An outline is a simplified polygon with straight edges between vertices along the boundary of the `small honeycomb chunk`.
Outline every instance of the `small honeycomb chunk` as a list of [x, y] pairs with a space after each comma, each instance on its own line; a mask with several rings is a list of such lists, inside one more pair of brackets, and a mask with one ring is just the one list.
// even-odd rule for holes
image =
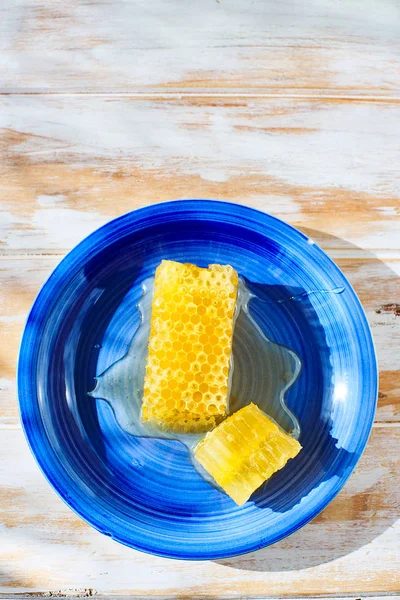
[[142, 408], [142, 420], [163, 429], [178, 432], [204, 432], [213, 428], [226, 416], [229, 374], [238, 279], [237, 273], [231, 266], [211, 265], [207, 268], [200, 268], [194, 265], [164, 260], [156, 270], [150, 332]]
[[260, 485], [277, 471], [283, 468], [289, 459], [295, 457], [301, 450], [300, 443], [284, 432], [255, 405], [251, 403], [230, 416], [202, 439], [195, 449], [194, 455], [197, 460], [223, 489], [238, 505], [242, 505]]

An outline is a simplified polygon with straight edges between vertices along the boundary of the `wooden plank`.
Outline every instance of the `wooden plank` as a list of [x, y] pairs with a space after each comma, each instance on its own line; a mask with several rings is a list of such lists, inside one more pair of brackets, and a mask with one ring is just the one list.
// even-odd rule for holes
[[4, 7], [0, 22], [2, 90], [55, 91], [106, 91], [119, 92], [149, 89], [217, 89], [224, 90], [253, 89], [283, 93], [317, 93], [333, 91], [337, 93], [398, 94], [400, 85], [398, 30], [400, 16], [398, 3], [394, 0], [383, 3], [378, 0], [330, 2], [326, 0], [311, 4], [305, 0], [294, 3], [289, 0], [267, 2], [254, 0], [250, 4], [240, 1], [207, 0], [201, 3], [175, 0], [166, 3], [159, 0], [105, 0], [95, 3], [84, 0], [56, 0], [50, 3], [43, 0], [23, 0]]
[[[339, 596], [335, 595], [313, 596], [264, 596], [252, 596], [250, 600], [277, 600], [278, 598], [286, 600], [300, 600], [305, 597], [308, 600], [338, 600], [381, 600], [388, 597], [392, 600], [399, 600], [400, 596], [386, 593], [378, 595], [363, 594], [361, 599], [360, 595], [355, 596], [353, 595]], [[93, 597], [94, 595], [102, 600], [125, 600], [127, 596], [103, 594], [94, 592], [93, 588], [84, 588], [79, 590], [75, 589], [69, 590], [58, 590], [52, 591], [50, 597], [61, 598], [65, 600], [76, 600], [79, 598]], [[37, 598], [49, 597], [46, 593], [12, 594], [5, 595], [0, 593], [0, 600], [30, 600]], [[135, 600], [171, 600], [174, 596], [156, 595], [149, 596], [140, 594], [141, 595], [128, 595]], [[190, 600], [215, 600], [216, 596], [191, 595]], [[233, 595], [228, 596], [224, 595], [222, 600], [248, 600], [249, 596], [246, 597]], [[181, 595], [180, 598], [189, 600], [188, 596]]]
[[354, 246], [375, 254], [399, 256], [400, 189], [398, 185], [400, 102], [358, 102], [347, 100], [235, 99], [191, 97], [163, 99], [108, 98], [63, 96], [9, 96], [0, 98], [0, 136], [4, 157], [0, 165], [1, 186], [0, 195], [0, 249], [3, 254], [34, 252], [66, 252], [85, 235], [114, 216], [143, 205], [167, 199], [187, 197], [228, 199], [262, 209], [299, 227], [311, 229], [313, 238], [331, 249], [352, 250]]
[[365, 453], [353, 476], [339, 495], [325, 511], [303, 529], [272, 547], [234, 559], [193, 563], [162, 559], [131, 550], [96, 532], [72, 513], [56, 495], [44, 479], [29, 452], [21, 431], [0, 430], [0, 509], [1, 513], [0, 544], [0, 593], [46, 592], [91, 589], [93, 594], [192, 597], [197, 595], [212, 597], [263, 597], [267, 596], [372, 594], [399, 592], [400, 557], [398, 551], [399, 523], [398, 519], [399, 489], [396, 480], [399, 466], [400, 446], [400, 426], [391, 428], [375, 428]]
[[[336, 261], [354, 287], [365, 309], [372, 329], [377, 351], [380, 370], [380, 393], [376, 422], [400, 421], [400, 360], [398, 350], [400, 343], [400, 317], [396, 315], [399, 285], [400, 260], [395, 260], [383, 262], [376, 259], [340, 258]], [[15, 366], [23, 327], [30, 307], [39, 289], [62, 256], [32, 257], [27, 258], [3, 257], [0, 262], [0, 427], [15, 427], [19, 422], [16, 399], [15, 376]]]

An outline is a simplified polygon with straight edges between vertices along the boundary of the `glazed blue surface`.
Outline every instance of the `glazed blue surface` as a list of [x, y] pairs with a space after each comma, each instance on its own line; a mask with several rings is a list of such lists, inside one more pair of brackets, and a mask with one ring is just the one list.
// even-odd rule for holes
[[[364, 312], [348, 281], [324, 252], [299, 231], [268, 215], [239, 205], [205, 200], [189, 200], [154, 205], [126, 214], [96, 231], [73, 250], [54, 271], [36, 299], [24, 331], [18, 367], [18, 389], [22, 421], [30, 447], [49, 482], [71, 508], [98, 530], [129, 546], [163, 556], [186, 559], [214, 559], [249, 552], [275, 542], [304, 525], [332, 500], [353, 470], [365, 446], [372, 426], [377, 396], [377, 368], [371, 336]], [[140, 321], [136, 306], [141, 294], [141, 282], [152, 275], [162, 258], [206, 266], [210, 263], [232, 264], [258, 297], [251, 302], [249, 311], [269, 338], [295, 351], [302, 360], [302, 373], [286, 394], [287, 405], [300, 420], [302, 452], [250, 498], [242, 508], [206, 482], [193, 470], [186, 447], [176, 441], [134, 437], [121, 430], [108, 403], [88, 397], [87, 392], [94, 388], [94, 377], [126, 353]]]

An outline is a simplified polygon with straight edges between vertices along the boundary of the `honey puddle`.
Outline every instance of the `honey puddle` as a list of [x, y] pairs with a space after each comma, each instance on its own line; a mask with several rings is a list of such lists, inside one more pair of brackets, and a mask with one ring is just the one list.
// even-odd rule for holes
[[[301, 361], [293, 351], [272, 341], [265, 335], [249, 313], [249, 304], [254, 296], [243, 281], [240, 277], [236, 308], [229, 385], [229, 413], [233, 413], [250, 402], [254, 403], [279, 425], [283, 429], [297, 439], [301, 433], [298, 420], [285, 404], [284, 396], [287, 389], [294, 383], [301, 369]], [[142, 283], [143, 294], [138, 306], [141, 318], [140, 324], [135, 334], [127, 354], [104, 371], [96, 380], [95, 389], [88, 394], [92, 397], [105, 400], [110, 405], [121, 428], [133, 436], [163, 438], [178, 440], [187, 446], [191, 452], [205, 434], [178, 434], [157, 429], [141, 422], [141, 408], [150, 325], [154, 278], [149, 278]], [[200, 474], [210, 482], [210, 477], [201, 469]]]

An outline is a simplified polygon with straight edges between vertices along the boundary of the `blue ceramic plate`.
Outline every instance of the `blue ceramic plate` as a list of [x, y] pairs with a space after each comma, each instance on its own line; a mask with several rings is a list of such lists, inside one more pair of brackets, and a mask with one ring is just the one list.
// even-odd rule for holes
[[[377, 368], [370, 331], [362, 307], [346, 278], [324, 252], [303, 234], [275, 218], [244, 206], [205, 200], [189, 200], [154, 205], [129, 213], [105, 225], [78, 245], [53, 272], [34, 303], [23, 336], [19, 362], [18, 383], [22, 421], [31, 449], [49, 482], [72, 509], [95, 528], [125, 545], [163, 556], [186, 559], [214, 559], [249, 552], [275, 542], [298, 529], [320, 512], [341, 489], [360, 457], [371, 430], [377, 397]], [[126, 353], [139, 322], [136, 304], [141, 295], [141, 282], [153, 274], [157, 265], [165, 258], [196, 263], [201, 266], [213, 263], [231, 264], [246, 280], [257, 296], [250, 304], [251, 313], [267, 336], [295, 351], [302, 360], [302, 373], [286, 395], [286, 402], [301, 423], [302, 452], [250, 498], [243, 507], [237, 507], [227, 496], [210, 486], [193, 470], [186, 448], [177, 441], [136, 438], [120, 429], [108, 404], [88, 397], [87, 392], [94, 388], [94, 377]]]

